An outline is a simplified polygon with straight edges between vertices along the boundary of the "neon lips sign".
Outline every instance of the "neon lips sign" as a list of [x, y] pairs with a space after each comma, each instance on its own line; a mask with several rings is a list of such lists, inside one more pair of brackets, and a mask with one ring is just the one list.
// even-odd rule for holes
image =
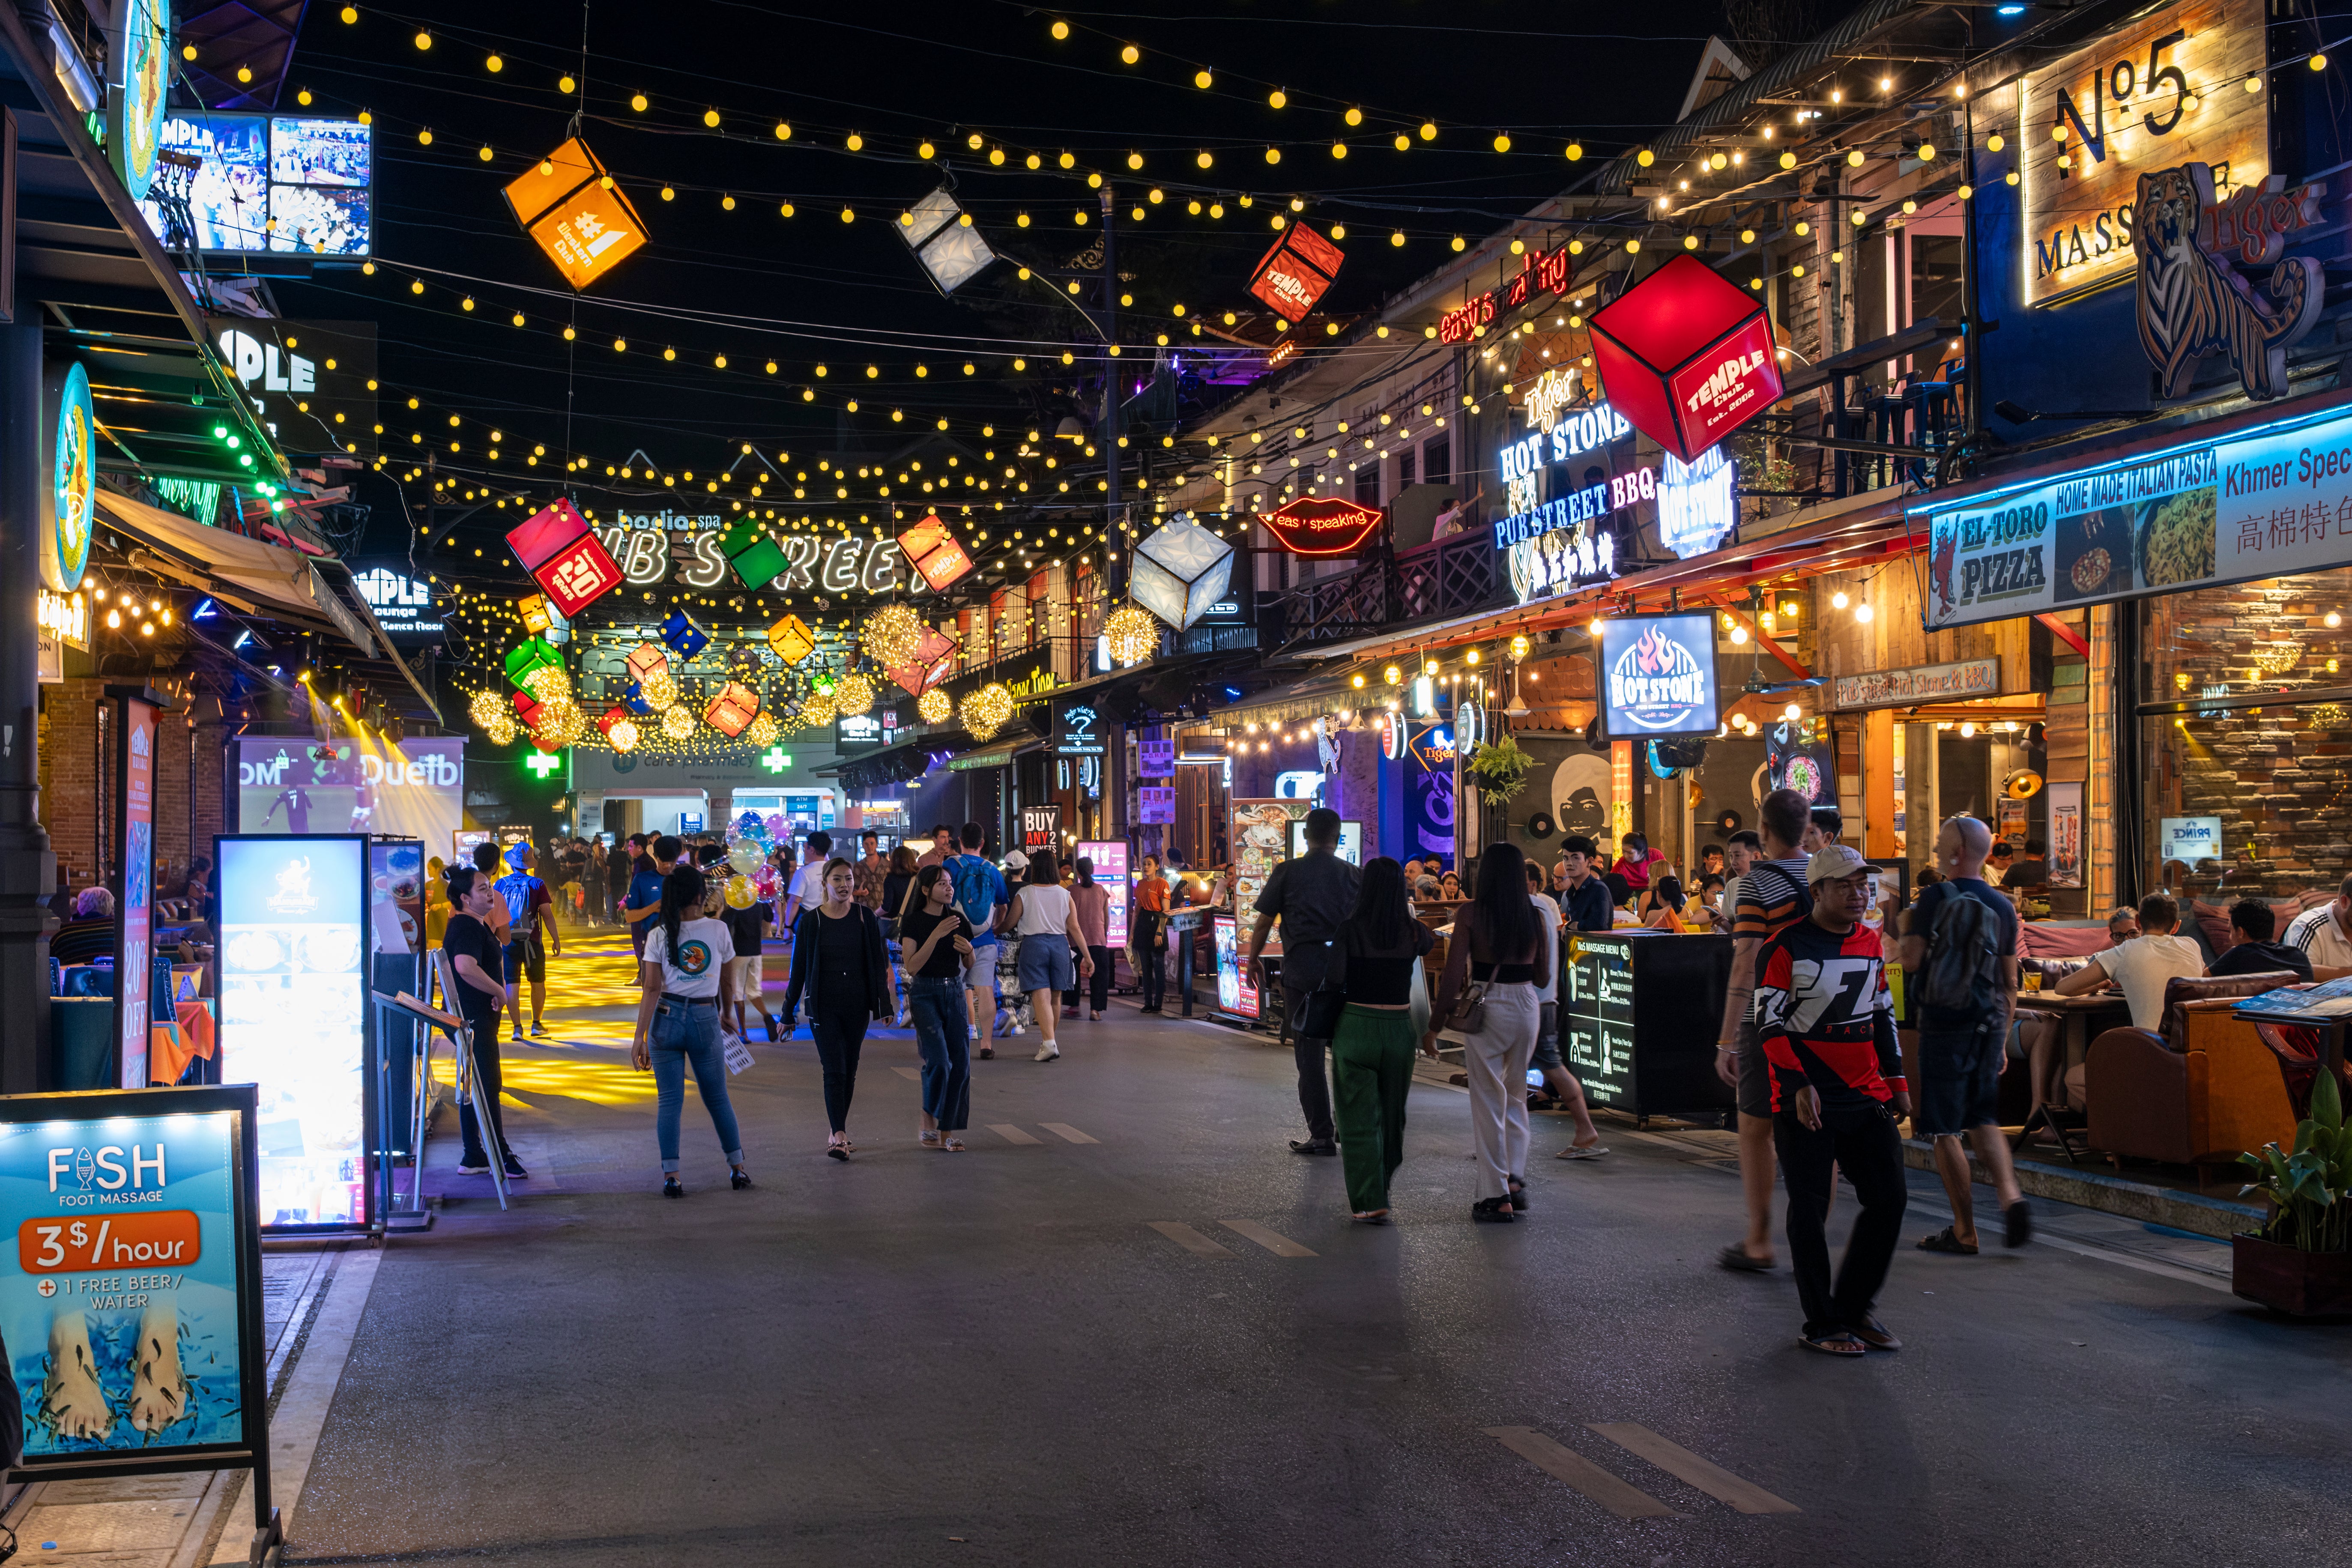
[[1574, 273], [1568, 248], [1564, 245], [1549, 252], [1525, 252], [1521, 272], [1507, 283], [1487, 292], [1441, 316], [1438, 339], [1444, 343], [1460, 343], [1475, 338], [1480, 329], [1491, 323], [1500, 310], [1516, 308], [1541, 295], [1565, 292]]

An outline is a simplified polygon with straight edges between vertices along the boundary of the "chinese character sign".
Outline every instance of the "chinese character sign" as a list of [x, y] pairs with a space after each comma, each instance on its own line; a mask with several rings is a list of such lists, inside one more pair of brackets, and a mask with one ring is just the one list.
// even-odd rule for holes
[[518, 220], [575, 290], [583, 290], [648, 240], [643, 226], [628, 200], [584, 143], [575, 137], [506, 187], [505, 195]]
[[1930, 628], [2040, 613], [2063, 606], [2320, 570], [2352, 560], [2352, 416], [2337, 408], [2198, 443], [2153, 446], [2116, 461], [2050, 480], [1984, 489], [1962, 501], [1914, 509], [1912, 522], [1929, 538], [1927, 611]]

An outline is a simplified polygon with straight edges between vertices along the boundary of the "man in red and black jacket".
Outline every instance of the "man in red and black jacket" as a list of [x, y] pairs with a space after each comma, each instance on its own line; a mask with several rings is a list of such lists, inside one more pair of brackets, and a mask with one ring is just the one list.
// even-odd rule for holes
[[[1758, 1032], [1771, 1071], [1775, 1143], [1789, 1194], [1786, 1234], [1806, 1320], [1800, 1343], [1825, 1353], [1859, 1357], [1868, 1350], [1898, 1351], [1901, 1343], [1872, 1314], [1898, 1240], [1908, 1194], [1895, 1119], [1909, 1110], [1879, 933], [1861, 922], [1868, 909], [1870, 868], [1855, 849], [1833, 843], [1812, 855], [1807, 868], [1812, 911], [1769, 938], [1757, 960]], [[1833, 1289], [1824, 1225], [1836, 1171], [1842, 1171], [1861, 1202]]]

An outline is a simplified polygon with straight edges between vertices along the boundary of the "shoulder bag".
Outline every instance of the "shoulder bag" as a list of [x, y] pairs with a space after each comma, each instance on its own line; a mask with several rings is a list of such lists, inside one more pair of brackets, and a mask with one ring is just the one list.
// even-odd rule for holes
[[1304, 997], [1293, 1024], [1293, 1035], [1307, 1040], [1331, 1041], [1345, 1006], [1345, 979], [1346, 948], [1335, 942], [1326, 941], [1326, 972], [1318, 985]]

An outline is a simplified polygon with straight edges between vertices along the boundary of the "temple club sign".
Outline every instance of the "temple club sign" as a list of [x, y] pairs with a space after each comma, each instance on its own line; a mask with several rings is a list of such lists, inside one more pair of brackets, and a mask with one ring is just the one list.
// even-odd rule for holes
[[1591, 342], [1596, 371], [1612, 405], [1640, 431], [1685, 463], [1769, 408], [1782, 392], [1769, 317], [1762, 304], [1693, 256], [1676, 256], [1591, 318]]
[[1353, 555], [1382, 521], [1383, 510], [1335, 497], [1301, 497], [1259, 519], [1289, 552], [1301, 556], [1328, 557]]
[[1296, 221], [1286, 226], [1255, 270], [1248, 290], [1284, 318], [1293, 321], [1303, 320], [1331, 285], [1343, 260], [1343, 252], [1307, 224]]

